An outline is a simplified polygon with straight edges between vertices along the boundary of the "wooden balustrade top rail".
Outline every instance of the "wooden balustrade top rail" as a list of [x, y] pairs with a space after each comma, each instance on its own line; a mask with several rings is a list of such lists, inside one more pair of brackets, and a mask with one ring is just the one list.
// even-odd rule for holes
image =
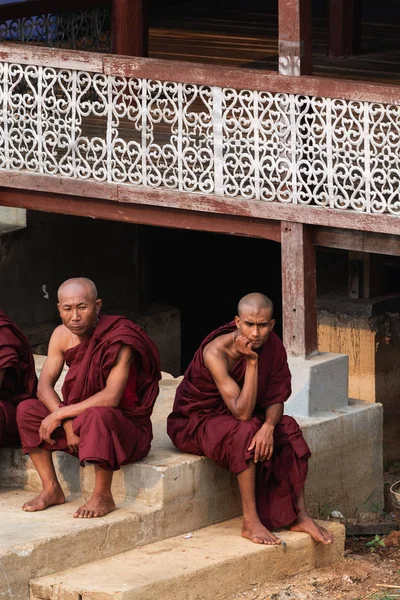
[[[385, 85], [338, 79], [329, 79], [312, 76], [293, 77], [279, 75], [277, 72], [242, 68], [146, 58], [117, 56], [78, 51], [29, 46], [7, 43], [2, 43], [0, 47], [0, 61], [58, 68], [85, 70], [94, 73], [103, 73], [107, 75], [167, 81], [225, 88], [256, 90], [280, 93], [299, 94], [309, 96], [359, 101], [378, 102], [388, 104], [400, 104], [400, 85]], [[100, 0], [84, 0], [85, 3], [102, 1]]]

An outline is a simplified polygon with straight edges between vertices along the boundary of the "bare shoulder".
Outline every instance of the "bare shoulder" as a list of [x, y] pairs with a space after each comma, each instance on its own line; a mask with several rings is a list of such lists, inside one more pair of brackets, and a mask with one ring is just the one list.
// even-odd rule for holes
[[51, 336], [49, 346], [49, 350], [64, 352], [69, 348], [76, 344], [73, 343], [72, 335], [70, 331], [62, 324], [57, 327], [53, 332]]
[[228, 365], [228, 360], [227, 347], [229, 343], [230, 339], [230, 334], [226, 334], [219, 336], [210, 342], [206, 345], [203, 351], [203, 355], [204, 363], [208, 368], [218, 366], [223, 367]]

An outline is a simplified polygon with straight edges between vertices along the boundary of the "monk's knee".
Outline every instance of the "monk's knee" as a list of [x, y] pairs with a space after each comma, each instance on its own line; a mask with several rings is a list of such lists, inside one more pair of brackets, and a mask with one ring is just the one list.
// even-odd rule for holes
[[35, 399], [28, 399], [19, 403], [16, 409], [16, 418], [18, 426], [27, 422], [32, 422], [32, 417], [36, 412], [38, 405], [39, 400]]
[[94, 422], [107, 424], [114, 420], [117, 409], [110, 407], [92, 407], [85, 410], [78, 418], [81, 424], [85, 424], [94, 423]]
[[240, 423], [238, 427], [241, 434], [247, 436], [254, 436], [260, 428], [261, 426], [261, 421], [257, 418], [253, 418], [247, 421], [240, 421]]

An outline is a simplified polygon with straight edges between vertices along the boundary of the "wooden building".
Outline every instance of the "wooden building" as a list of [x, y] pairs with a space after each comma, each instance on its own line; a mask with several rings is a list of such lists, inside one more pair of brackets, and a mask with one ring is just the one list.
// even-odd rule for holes
[[[400, 343], [390, 316], [400, 311], [395, 288], [382, 284], [383, 256], [400, 257], [400, 69], [382, 73], [371, 51], [367, 61], [357, 60], [362, 44], [362, 0], [329, 0], [328, 8], [308, 0], [278, 0], [267, 7], [267, 0], [230, 3], [166, 3], [147, 7], [147, 0], [30, 0], [0, 7], [0, 107], [0, 201], [5, 229], [24, 222], [24, 214], [10, 209], [50, 212], [166, 228], [185, 229], [251, 237], [275, 242], [281, 245], [283, 336], [289, 356], [307, 358], [318, 352], [318, 335], [316, 247], [346, 252], [345, 275], [348, 302], [359, 300], [360, 313], [353, 314], [347, 305], [338, 308], [337, 299], [320, 300], [319, 350], [348, 353], [365, 322], [371, 333], [363, 337], [359, 353], [367, 352], [365, 372], [357, 354], [351, 363], [350, 390], [355, 396], [372, 401], [387, 400], [387, 381], [391, 381], [389, 440], [395, 439], [400, 427], [400, 378], [397, 371]], [[261, 36], [258, 22], [264, 19], [270, 14], [271, 31]], [[395, 17], [381, 30], [388, 39], [396, 25]], [[384, 349], [383, 365], [378, 370], [377, 343]], [[313, 33], [317, 32], [318, 50], [313, 59]], [[372, 393], [356, 383], [365, 378]], [[389, 50], [385, 56], [395, 63], [397, 54]], [[388, 357], [384, 344], [394, 351]]]

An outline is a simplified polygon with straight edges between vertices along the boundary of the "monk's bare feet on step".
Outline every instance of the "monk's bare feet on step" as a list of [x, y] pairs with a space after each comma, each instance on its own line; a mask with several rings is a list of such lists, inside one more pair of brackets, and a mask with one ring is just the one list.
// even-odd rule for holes
[[101, 495], [92, 493], [93, 494], [89, 501], [78, 509], [74, 514], [74, 518], [95, 518], [102, 517], [111, 512], [116, 508], [113, 497], [110, 495]]
[[22, 507], [23, 510], [27, 512], [33, 512], [45, 510], [47, 508], [54, 505], [59, 505], [65, 503], [65, 497], [60, 486], [58, 485], [52, 487], [43, 489], [41, 493], [37, 497], [32, 500], [25, 503]]
[[316, 523], [312, 518], [307, 515], [302, 515], [300, 514], [296, 520], [289, 528], [291, 531], [302, 532], [310, 534], [314, 540], [323, 544], [328, 545], [332, 543], [334, 538], [333, 534], [327, 530]]
[[244, 520], [241, 535], [246, 538], [253, 542], [258, 544], [273, 545], [277, 545], [281, 544], [280, 539], [275, 536], [264, 527], [260, 521], [251, 522]]

